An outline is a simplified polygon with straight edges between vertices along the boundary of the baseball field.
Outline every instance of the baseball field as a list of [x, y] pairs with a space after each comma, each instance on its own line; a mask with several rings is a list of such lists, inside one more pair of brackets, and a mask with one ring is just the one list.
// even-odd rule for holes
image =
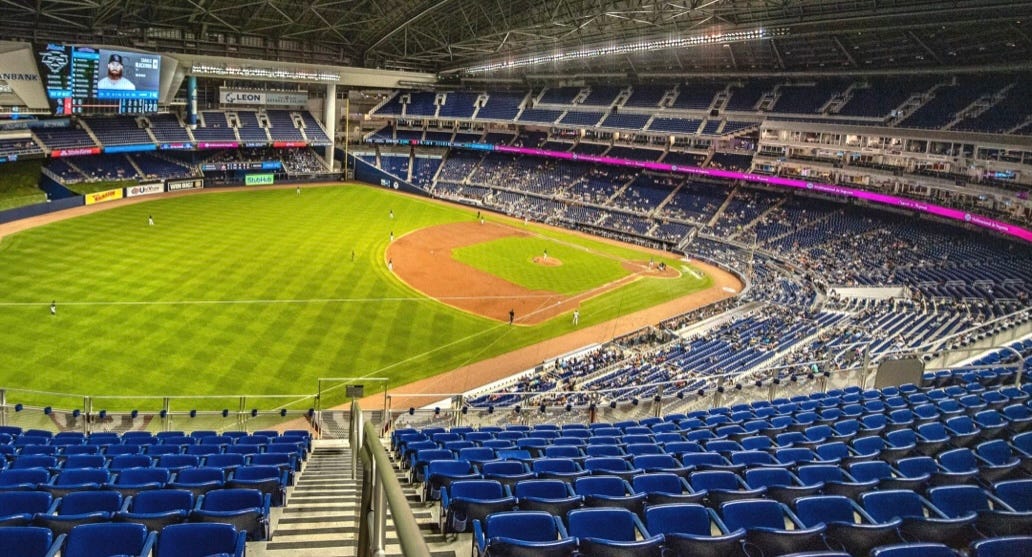
[[[0, 387], [98, 395], [202, 395], [312, 393], [319, 377], [378, 376], [400, 385], [615, 320], [714, 287], [712, 272], [654, 253], [534, 224], [486, 214], [482, 223], [475, 210], [412, 197], [369, 186], [314, 187], [214, 191], [131, 202], [3, 235], [0, 247]], [[579, 310], [579, 324], [572, 324], [573, 309]]]

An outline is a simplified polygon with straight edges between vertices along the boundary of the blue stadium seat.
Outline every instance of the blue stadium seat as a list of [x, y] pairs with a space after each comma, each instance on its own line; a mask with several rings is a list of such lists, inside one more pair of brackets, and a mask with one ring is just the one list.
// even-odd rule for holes
[[765, 488], [766, 496], [785, 504], [789, 504], [798, 497], [803, 497], [818, 494], [823, 488], [823, 483], [803, 484], [799, 478], [786, 469], [769, 467], [771, 468], [759, 468], [747, 469], [744, 473], [745, 483], [752, 489]]
[[902, 520], [898, 518], [880, 523], [876, 521], [852, 500], [846, 497], [837, 495], [821, 495], [798, 498], [794, 503], [795, 513], [804, 527], [814, 527], [821, 524], [826, 526], [825, 541], [829, 547], [842, 549], [853, 555], [868, 555], [873, 547], [903, 542], [897, 533]]
[[64, 541], [64, 536], [59, 536], [55, 539], [51, 531], [45, 528], [28, 526], [5, 526], [0, 529], [0, 546], [3, 550], [6, 557], [51, 557], [57, 554]]
[[513, 493], [517, 500], [517, 505], [520, 510], [534, 510], [545, 511], [558, 516], [565, 516], [569, 510], [582, 506], [583, 498], [575, 494], [570, 484], [565, 481], [557, 479], [520, 480], [513, 488]]
[[481, 476], [469, 461], [462, 459], [450, 460], [431, 460], [427, 466], [427, 478], [423, 485], [421, 496], [423, 501], [439, 501], [441, 489], [445, 488], [453, 482], [460, 480], [479, 479]]
[[707, 491], [707, 505], [716, 508], [727, 502], [737, 500], [763, 497], [766, 492], [765, 488], [751, 489], [735, 472], [720, 470], [705, 470], [692, 473], [689, 478], [689, 483], [694, 491]]
[[502, 483], [492, 480], [462, 480], [454, 482], [441, 492], [441, 503], [440, 526], [442, 534], [465, 532], [472, 527], [471, 521], [478, 519], [482, 520], [491, 513], [516, 509], [517, 500]]
[[625, 479], [617, 476], [592, 476], [575, 479], [573, 486], [575, 493], [583, 498], [585, 507], [618, 507], [630, 510], [640, 516], [643, 512], [646, 497], [645, 493], [637, 493]]
[[630, 557], [660, 557], [662, 553], [661, 545], [663, 541], [663, 536], [650, 534], [638, 516], [629, 510], [612, 508], [572, 509], [567, 515], [568, 528], [569, 534], [579, 539], [579, 551], [586, 557], [603, 557], [619, 555]]
[[1032, 512], [1032, 479], [1021, 479], [1019, 480], [1011, 480], [999, 482], [993, 485], [995, 495], [1009, 506], [1019, 512]]
[[935, 543], [908, 543], [906, 544], [898, 544], [879, 547], [871, 551], [871, 557], [961, 557], [958, 552], [943, 544]]
[[162, 489], [142, 492], [127, 498], [122, 507], [115, 515], [115, 521], [132, 522], [144, 525], [151, 531], [161, 531], [165, 526], [185, 522], [195, 505], [195, 499], [191, 491], [174, 489]]
[[653, 505], [679, 503], [701, 503], [706, 496], [707, 492], [697, 492], [693, 491], [685, 478], [677, 474], [668, 472], [653, 472], [640, 474], [631, 479], [634, 492], [645, 494], [647, 505]]
[[959, 518], [949, 518], [939, 509], [923, 498], [911, 491], [897, 490], [867, 492], [860, 496], [864, 508], [873, 519], [880, 522], [886, 522], [898, 517], [903, 520], [899, 531], [905, 540], [944, 544], [958, 548], [964, 548], [978, 535], [974, 528], [975, 515], [970, 515]]
[[288, 485], [288, 473], [275, 466], [248, 466], [244, 465], [234, 470], [226, 482], [226, 489], [256, 489], [265, 494], [271, 495], [271, 506], [282, 506], [284, 502], [286, 489]]
[[555, 458], [544, 458], [535, 460], [531, 463], [532, 471], [536, 474], [538, 478], [547, 479], [563, 479], [561, 480], [572, 482], [575, 478], [588, 475], [588, 471], [583, 469], [577, 462], [571, 459]]
[[[825, 527], [822, 523], [808, 528], [783, 504], [773, 500], [755, 499], [724, 502], [720, 508], [720, 513], [727, 528], [732, 531], [741, 528], [746, 530], [746, 539], [748, 543], [760, 548], [766, 554], [778, 555], [808, 551], [820, 551], [829, 549], [823, 538]], [[791, 530], [785, 525], [792, 525]]]
[[1032, 531], [1032, 512], [1017, 512], [1000, 499], [987, 493], [978, 486], [968, 485], [951, 485], [931, 488], [928, 492], [929, 500], [946, 515], [951, 518], [965, 517], [973, 513], [976, 515], [975, 527], [983, 534], [991, 536], [1007, 536], [1024, 534]]
[[262, 541], [268, 538], [269, 513], [271, 496], [254, 489], [217, 489], [208, 492], [200, 498], [196, 509], [191, 512], [189, 518], [190, 522], [211, 522], [232, 524], [238, 531], [247, 532], [247, 540]]
[[161, 489], [165, 487], [171, 479], [171, 472], [168, 468], [148, 467], [143, 468], [130, 468], [119, 471], [114, 480], [105, 486], [108, 489], [113, 489], [121, 492], [125, 498], [143, 491]]
[[98, 523], [78, 525], [68, 533], [61, 551], [62, 557], [95, 557], [117, 556], [149, 557], [156, 539], [156, 534], [147, 530], [143, 525], [131, 523]]
[[569, 557], [575, 554], [578, 540], [568, 535], [559, 517], [540, 511], [511, 511], [494, 513], [482, 519], [473, 519], [473, 542], [478, 556], [497, 555], [505, 555], [513, 557]]
[[8, 491], [17, 490], [35, 490], [39, 485], [49, 483], [51, 475], [48, 469], [37, 467], [36, 468], [14, 469], [0, 470], [0, 490]]
[[156, 548], [157, 555], [164, 557], [194, 557], [200, 555], [224, 555], [230, 557], [244, 557], [246, 542], [246, 532], [239, 532], [230, 524], [206, 523], [187, 523], [166, 526], [160, 531]]
[[[645, 523], [650, 533], [664, 536], [664, 548], [674, 557], [746, 557], [744, 543], [746, 531], [742, 529], [730, 532], [713, 510], [697, 504], [680, 503], [649, 506], [646, 510]], [[720, 534], [713, 535], [714, 530]]]
[[797, 474], [802, 482], [808, 484], [823, 483], [822, 493], [829, 495], [839, 495], [854, 499], [858, 498], [859, 494], [876, 488], [879, 482], [876, 478], [862, 483], [853, 477], [845, 470], [838, 465], [820, 464], [811, 464], [798, 467]]
[[1019, 555], [1028, 555], [1032, 550], [1032, 536], [1028, 535], [1026, 530], [1026, 535], [991, 538], [974, 542], [971, 547], [969, 553], [971, 557], [1009, 557]]
[[39, 488], [50, 492], [57, 498], [76, 491], [97, 490], [111, 482], [111, 474], [108, 469], [100, 468], [78, 468], [61, 470], [46, 484], [41, 484]]
[[480, 466], [480, 474], [486, 479], [490, 479], [495, 480], [511, 488], [518, 482], [534, 478], [534, 474], [524, 462], [513, 460], [498, 461], [486, 462]]
[[172, 481], [167, 484], [167, 487], [178, 489], [185, 489], [191, 491], [196, 498], [206, 493], [215, 489], [222, 489], [225, 485], [226, 471], [220, 468], [208, 467], [195, 467], [193, 468], [186, 468], [178, 471]]
[[0, 491], [0, 527], [28, 526], [36, 514], [51, 514], [55, 512], [57, 504], [50, 493], [43, 491]]
[[105, 522], [110, 521], [114, 514], [120, 509], [122, 502], [122, 495], [116, 491], [102, 491], [81, 491], [69, 493], [58, 500], [55, 508], [52, 512], [36, 514], [33, 519], [33, 525], [49, 528], [55, 535], [66, 534], [78, 525]]

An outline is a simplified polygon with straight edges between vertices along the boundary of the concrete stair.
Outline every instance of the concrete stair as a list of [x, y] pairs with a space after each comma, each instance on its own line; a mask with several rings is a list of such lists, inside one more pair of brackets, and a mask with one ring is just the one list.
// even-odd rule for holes
[[[271, 521], [272, 533], [269, 541], [248, 543], [247, 552], [250, 557], [353, 557], [358, 555], [359, 517], [362, 488], [362, 471], [360, 466], [356, 480], [351, 477], [351, 464], [352, 452], [345, 441], [317, 441], [293, 487], [288, 489], [286, 504], [282, 508], [273, 509]], [[455, 540], [445, 540], [438, 531], [436, 506], [429, 506], [419, 502], [418, 485], [405, 484], [405, 476], [397, 466], [395, 470], [412, 507], [414, 514], [434, 557], [455, 557], [469, 555], [470, 540], [467, 533], [463, 543], [453, 545], [465, 549], [458, 553], [450, 548]], [[403, 557], [388, 510], [386, 557]]]

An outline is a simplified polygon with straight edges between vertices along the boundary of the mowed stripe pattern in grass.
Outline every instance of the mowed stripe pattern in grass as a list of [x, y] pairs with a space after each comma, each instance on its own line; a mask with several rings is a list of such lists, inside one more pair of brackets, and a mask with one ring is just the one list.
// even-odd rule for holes
[[[383, 258], [390, 232], [398, 236], [423, 227], [473, 218], [464, 211], [368, 187], [307, 188], [297, 197], [293, 190], [229, 191], [165, 199], [113, 209], [15, 234], [0, 242], [0, 366], [0, 386], [92, 394], [270, 394], [314, 392], [318, 377], [378, 374], [401, 384], [568, 332], [568, 320], [560, 319], [535, 327], [511, 327], [455, 310], [412, 291], [387, 271]], [[582, 320], [582, 326], [690, 292], [707, 284], [687, 278], [673, 281], [642, 281], [603, 298]], [[51, 317], [46, 306], [57, 299], [59, 315]], [[147, 226], [147, 216], [153, 215], [156, 225]]]
[[[490, 273], [528, 289], [550, 291], [568, 295], [591, 290], [630, 274], [621, 265], [620, 259], [573, 245], [559, 243], [544, 237], [518, 237], [514, 236], [455, 249], [452, 253], [455, 259], [473, 267]], [[546, 251], [549, 259], [562, 264], [552, 266], [536, 263], [535, 258], [544, 258]]]

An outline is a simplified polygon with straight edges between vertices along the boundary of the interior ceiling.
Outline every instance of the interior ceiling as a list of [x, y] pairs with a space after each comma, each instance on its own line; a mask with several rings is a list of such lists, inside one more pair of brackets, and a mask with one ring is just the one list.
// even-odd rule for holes
[[1, 38], [10, 39], [109, 44], [164, 51], [456, 74], [471, 66], [532, 55], [549, 54], [631, 41], [765, 29], [782, 29], [783, 33], [767, 39], [654, 51], [629, 55], [608, 55], [499, 71], [484, 77], [540, 78], [620, 74], [638, 77], [718, 73], [893, 71], [997, 65], [1027, 67], [1032, 59], [1032, 1], [960, 0], [238, 0], [0, 0]]

